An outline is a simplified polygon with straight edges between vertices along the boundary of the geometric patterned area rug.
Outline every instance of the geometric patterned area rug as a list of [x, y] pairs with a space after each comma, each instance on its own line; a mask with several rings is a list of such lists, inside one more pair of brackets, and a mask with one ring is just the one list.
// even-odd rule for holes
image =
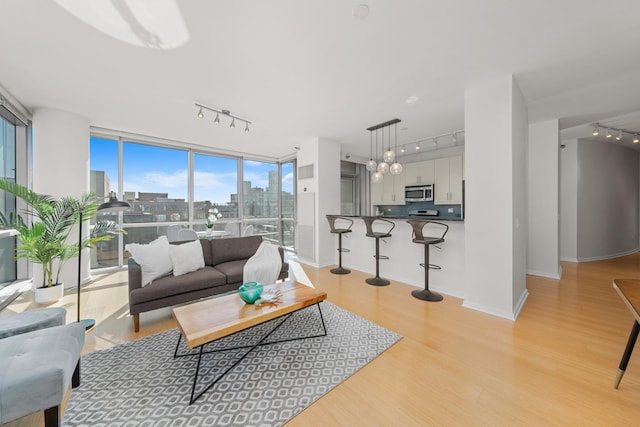
[[[327, 330], [326, 336], [277, 343], [258, 347], [190, 406], [189, 402], [198, 356], [173, 358], [180, 331], [175, 329], [85, 355], [81, 362], [81, 385], [71, 392], [64, 414], [63, 426], [189, 426], [280, 426], [361, 368], [399, 340], [401, 336], [324, 300], [320, 305]], [[294, 313], [266, 342], [323, 333], [318, 307], [312, 306]], [[220, 373], [246, 353], [246, 349], [205, 354], [202, 359], [196, 392], [203, 389]], [[255, 343], [273, 328], [274, 320], [207, 345], [205, 351]], [[190, 351], [182, 342], [178, 354]]]

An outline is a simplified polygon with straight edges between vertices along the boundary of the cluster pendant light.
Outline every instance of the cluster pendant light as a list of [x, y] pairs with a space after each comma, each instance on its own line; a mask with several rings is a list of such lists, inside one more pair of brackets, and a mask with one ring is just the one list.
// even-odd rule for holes
[[219, 125], [220, 121], [220, 114], [227, 117], [231, 119], [229, 127], [234, 129], [236, 126], [235, 121], [237, 120], [245, 123], [244, 131], [249, 133], [250, 129], [249, 126], [252, 122], [249, 120], [231, 113], [229, 110], [223, 109], [218, 109], [206, 106], [205, 105], [196, 103], [196, 107], [199, 107], [197, 117], [201, 119], [204, 118], [204, 110], [215, 113], [215, 116], [213, 122]]
[[[397, 123], [401, 123], [401, 119], [395, 119], [366, 128], [370, 133], [370, 159], [366, 164], [366, 169], [372, 173], [371, 178], [374, 183], [382, 182], [384, 174], [389, 173], [395, 175], [402, 173], [402, 165], [398, 163], [396, 154], [397, 150]], [[380, 134], [381, 144], [381, 151], [383, 151], [382, 157], [378, 163], [375, 159], [372, 151], [373, 139], [373, 134], [374, 130], [376, 134], [376, 145], [375, 158], [378, 154], [378, 137]], [[395, 124], [395, 152], [391, 147], [391, 126]], [[384, 137], [386, 128], [388, 128], [388, 144], [387, 149], [385, 152]]]

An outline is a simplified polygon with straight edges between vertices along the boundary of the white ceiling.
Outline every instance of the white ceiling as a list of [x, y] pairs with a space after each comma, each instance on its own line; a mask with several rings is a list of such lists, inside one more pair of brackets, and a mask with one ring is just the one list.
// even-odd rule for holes
[[[393, 118], [400, 118], [399, 144], [464, 129], [464, 88], [500, 74], [513, 74], [527, 101], [530, 123], [559, 117], [562, 129], [581, 128], [590, 135], [589, 123], [627, 117], [624, 128], [640, 132], [640, 111], [639, 1], [553, 0], [464, 0], [450, 1], [416, 0], [368, 0], [369, 17], [355, 18], [352, 10], [363, 0], [200, 0], [3, 0], [0, 4], [0, 85], [29, 109], [49, 107], [73, 112], [89, 118], [92, 125], [274, 158], [290, 156], [303, 139], [317, 136], [342, 142], [344, 154], [368, 158], [369, 135], [365, 128]], [[197, 120], [195, 102], [227, 110], [252, 120], [251, 132], [212, 123], [213, 115]], [[612, 18], [605, 26], [602, 14]], [[405, 102], [411, 97], [417, 97], [415, 104]]]

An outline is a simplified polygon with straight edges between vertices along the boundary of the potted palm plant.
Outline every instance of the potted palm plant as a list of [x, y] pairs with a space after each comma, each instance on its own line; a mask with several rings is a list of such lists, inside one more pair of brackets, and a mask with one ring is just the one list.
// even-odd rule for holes
[[19, 184], [6, 180], [0, 180], [0, 189], [12, 194], [24, 201], [28, 206], [24, 213], [32, 218], [30, 223], [20, 215], [11, 215], [7, 218], [5, 214], [0, 211], [0, 225], [15, 228], [19, 233], [19, 245], [16, 250], [16, 258], [23, 259], [42, 266], [43, 272], [42, 282], [35, 288], [37, 304], [57, 301], [63, 294], [63, 287], [59, 280], [60, 271], [67, 261], [78, 256], [80, 250], [91, 247], [97, 242], [111, 239], [115, 234], [124, 232], [112, 221], [97, 221], [90, 231], [90, 235], [79, 243], [69, 243], [74, 240], [69, 238], [74, 224], [78, 224], [81, 211], [84, 221], [96, 217], [99, 200], [91, 192], [79, 198], [67, 197], [55, 198], [37, 193]]

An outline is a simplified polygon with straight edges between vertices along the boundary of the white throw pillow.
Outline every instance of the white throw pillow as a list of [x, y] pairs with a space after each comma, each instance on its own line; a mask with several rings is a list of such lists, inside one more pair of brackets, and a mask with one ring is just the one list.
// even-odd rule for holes
[[163, 235], [148, 244], [144, 244], [130, 243], [125, 246], [125, 250], [131, 253], [134, 260], [141, 266], [142, 274], [142, 286], [149, 284], [155, 279], [170, 274], [173, 268], [170, 256], [170, 245], [167, 237]]
[[177, 276], [192, 272], [204, 267], [205, 265], [201, 243], [197, 240], [192, 242], [176, 245], [170, 245], [169, 253], [173, 267], [173, 275]]

